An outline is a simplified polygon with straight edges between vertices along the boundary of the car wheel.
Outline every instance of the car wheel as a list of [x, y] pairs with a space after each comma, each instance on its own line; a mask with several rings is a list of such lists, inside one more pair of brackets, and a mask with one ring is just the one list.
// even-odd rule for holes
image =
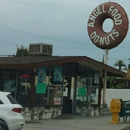
[[7, 125], [4, 121], [0, 120], [0, 130], [8, 130], [8, 126]]

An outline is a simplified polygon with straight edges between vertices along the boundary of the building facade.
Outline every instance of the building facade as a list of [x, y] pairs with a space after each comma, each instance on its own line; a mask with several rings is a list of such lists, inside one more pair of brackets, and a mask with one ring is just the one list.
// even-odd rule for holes
[[125, 77], [127, 74], [116, 69], [97, 61], [85, 56], [28, 56], [23, 57], [0, 57], [0, 90], [6, 92], [10, 92], [24, 108], [23, 113], [26, 119], [30, 120], [39, 119], [44, 119], [53, 118], [64, 113], [72, 113], [89, 114], [96, 109], [102, 104], [100, 100], [101, 98], [101, 90], [104, 86], [103, 82], [105, 70], [108, 76], [112, 76]]

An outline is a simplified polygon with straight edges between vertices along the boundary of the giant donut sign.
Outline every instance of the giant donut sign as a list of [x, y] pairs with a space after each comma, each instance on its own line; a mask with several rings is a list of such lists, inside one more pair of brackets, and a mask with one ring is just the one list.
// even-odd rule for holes
[[[94, 9], [89, 18], [88, 23], [88, 34], [92, 42], [98, 47], [102, 49], [111, 49], [119, 45], [124, 39], [127, 33], [128, 29], [128, 24], [129, 24], [127, 15], [125, 11], [119, 4], [112, 2], [107, 2], [105, 3], [100, 5]], [[102, 27], [103, 25], [104, 20], [106, 20], [108, 18], [112, 19], [113, 23], [113, 27], [111, 31], [107, 33], [107, 32], [104, 31]]]

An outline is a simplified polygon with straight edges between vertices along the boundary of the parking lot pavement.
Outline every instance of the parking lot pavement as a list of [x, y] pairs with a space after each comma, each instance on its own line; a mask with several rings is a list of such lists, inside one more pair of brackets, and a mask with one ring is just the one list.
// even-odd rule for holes
[[[95, 116], [91, 117], [87, 118], [89, 117], [79, 116], [80, 115], [76, 116], [72, 116], [71, 118], [65, 119], [53, 119], [43, 120], [36, 122], [30, 122], [26, 123], [26, 125], [23, 130], [44, 130], [42, 129], [47, 130], [62, 130], [60, 129], [65, 130], [113, 130], [111, 129], [116, 130], [129, 130], [130, 123], [123, 123], [123, 122], [119, 124], [109, 124], [110, 120], [111, 122], [111, 118], [110, 114], [109, 116]], [[124, 129], [125, 128], [127, 129]]]

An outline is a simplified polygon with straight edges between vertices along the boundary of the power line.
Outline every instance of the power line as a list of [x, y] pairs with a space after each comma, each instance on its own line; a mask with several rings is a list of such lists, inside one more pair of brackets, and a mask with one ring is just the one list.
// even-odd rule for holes
[[[9, 31], [16, 33], [24, 34], [24, 36], [26, 32], [26, 35], [35, 35], [43, 37], [50, 40], [64, 42], [71, 42], [73, 44], [78, 44], [76, 43], [80, 44], [84, 44], [84, 43], [88, 45], [86, 46], [90, 46], [91, 45], [86, 43], [88, 42], [79, 41], [69, 40], [67, 39], [57, 38], [45, 35], [32, 32], [25, 31], [21, 30], [8, 27], [0, 26], [1, 29]], [[117, 48], [129, 48], [125, 46], [124, 46], [120, 46]]]
[[14, 45], [16, 46], [16, 44], [9, 42], [5, 42], [1, 40], [0, 41], [1, 42]]
[[0, 44], [2, 47], [13, 55], [15, 55], [13, 53], [2, 45]]
[[1, 26], [3, 27], [0, 26], [1, 29], [9, 31], [16, 33], [24, 34], [24, 36], [26, 32], [26, 35], [35, 35], [39, 36], [44, 37], [50, 40], [55, 40], [63, 42], [68, 42], [82, 44], [80, 43], [85, 43], [87, 42], [76, 41], [72, 40], [68, 40], [60, 38], [57, 38], [45, 35], [32, 32], [25, 31], [21, 30], [8, 27]]
[[[7, 27], [1, 27], [0, 25], [0, 29], [1, 28], [4, 30], [10, 31], [16, 33], [27, 35], [32, 35], [41, 36], [46, 38], [50, 40], [64, 42], [70, 42], [74, 44], [75, 44], [75, 46], [72, 46], [74, 47], [70, 49], [75, 50], [75, 48], [77, 48], [76, 44], [77, 45], [80, 45], [81, 47], [84, 46], [80, 43], [85, 43], [86, 44], [86, 48], [90, 48], [91, 46], [90, 45], [90, 41], [88, 45], [87, 42], [81, 42], [70, 40], [63, 39], [59, 38], [55, 38], [50, 36], [47, 36], [40, 34], [29, 32], [20, 30]], [[92, 49], [87, 49], [87, 52], [91, 52], [89, 51], [94, 52], [95, 52], [95, 50], [96, 48]], [[123, 46], [121, 47], [121, 46], [117, 48], [121, 49], [119, 48], [123, 49], [122, 48], [124, 49], [128, 49], [128, 47]], [[5, 42], [3, 43], [12, 44], [16, 46], [16, 44], [9, 42]], [[12, 54], [12, 52], [8, 50], [8, 49], [3, 46], [3, 48], [4, 48], [9, 52]], [[111, 60], [116, 59], [118, 58], [114, 58]], [[61, 56], [61, 53], [57, 53], [60, 54]], [[74, 43], [79, 43], [77, 44]], [[102, 57], [97, 57], [100, 58]], [[116, 52], [118, 52], [117, 50]], [[79, 53], [78, 54], [79, 56]]]

